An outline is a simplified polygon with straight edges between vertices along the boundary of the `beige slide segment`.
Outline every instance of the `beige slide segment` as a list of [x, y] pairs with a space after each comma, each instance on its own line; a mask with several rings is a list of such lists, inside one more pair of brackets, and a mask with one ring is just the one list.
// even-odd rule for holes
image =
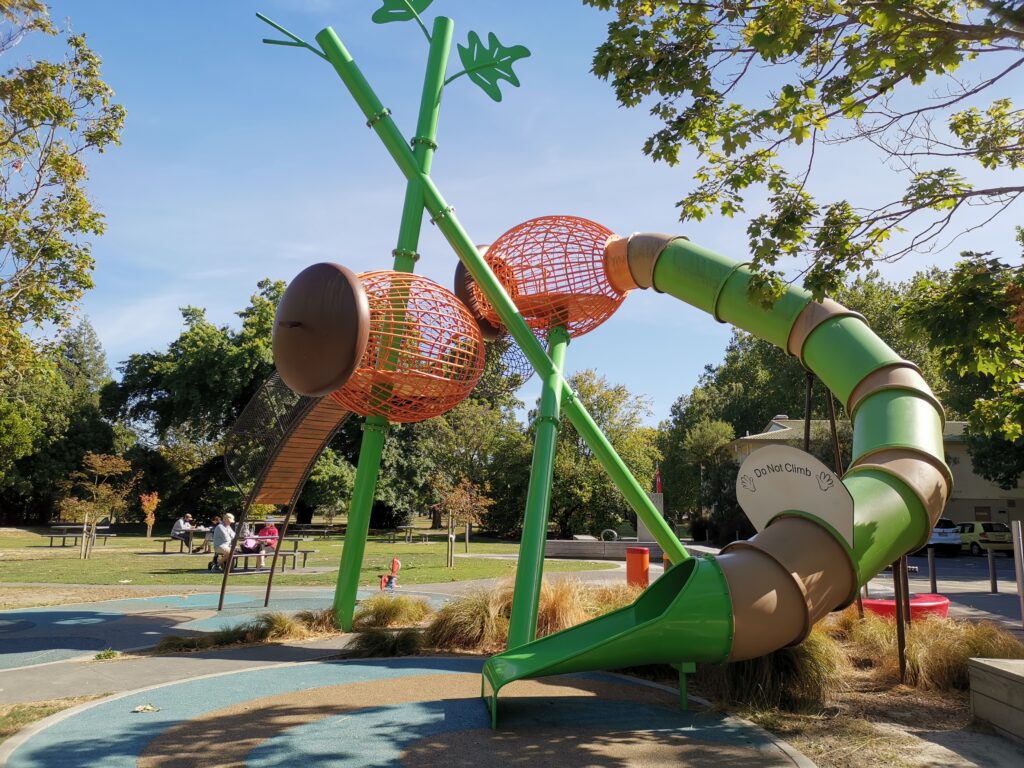
[[859, 457], [854, 468], [875, 468], [893, 475], [904, 481], [913, 491], [921, 502], [928, 514], [933, 528], [941, 514], [952, 489], [953, 482], [950, 469], [927, 454], [909, 449], [886, 449]]
[[814, 624], [830, 612], [852, 600], [856, 593], [857, 583], [849, 558], [837, 539], [821, 525], [802, 517], [783, 517], [749, 540], [733, 543], [724, 548], [718, 559], [728, 584], [734, 608], [734, 639], [729, 662], [758, 657], [784, 646], [798, 643], [805, 638]]
[[858, 406], [870, 395], [882, 390], [899, 389], [912, 391], [929, 400], [945, 422], [943, 407], [921, 374], [917, 366], [908, 361], [902, 361], [879, 369], [869, 374], [855, 387], [850, 396], [847, 407], [852, 419], [855, 414]]

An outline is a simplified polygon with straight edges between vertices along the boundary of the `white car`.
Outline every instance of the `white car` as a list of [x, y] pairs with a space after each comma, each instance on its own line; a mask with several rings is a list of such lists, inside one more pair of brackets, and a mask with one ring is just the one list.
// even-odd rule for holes
[[926, 546], [934, 548], [937, 554], [945, 554], [953, 557], [960, 553], [962, 542], [957, 524], [947, 518], [940, 518], [933, 529], [930, 537]]

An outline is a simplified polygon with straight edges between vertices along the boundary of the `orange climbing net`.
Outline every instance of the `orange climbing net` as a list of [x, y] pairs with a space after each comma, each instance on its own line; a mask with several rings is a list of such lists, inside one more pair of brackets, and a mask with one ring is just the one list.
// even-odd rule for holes
[[[564, 325], [571, 336], [578, 336], [591, 331], [611, 316], [623, 301], [624, 295], [611, 286], [606, 276], [603, 258], [605, 243], [613, 233], [601, 225], [583, 218], [566, 216], [545, 216], [519, 224], [498, 238], [487, 251], [485, 258], [529, 325], [536, 330], [545, 331], [557, 325]], [[501, 327], [501, 320], [475, 282], [472, 286], [475, 301], [486, 321]]]
[[360, 275], [370, 306], [370, 335], [366, 351], [351, 378], [330, 396], [356, 414], [382, 416], [393, 422], [405, 423], [422, 421], [446, 413], [468, 396], [482, 374], [484, 366], [484, 346], [478, 326], [463, 304], [449, 291], [428, 278], [394, 271], [375, 271]]

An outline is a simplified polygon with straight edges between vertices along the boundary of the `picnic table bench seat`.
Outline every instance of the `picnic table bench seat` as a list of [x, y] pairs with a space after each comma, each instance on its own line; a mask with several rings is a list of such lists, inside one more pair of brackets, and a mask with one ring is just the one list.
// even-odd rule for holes
[[[285, 570], [288, 558], [291, 558], [292, 564], [292, 570], [297, 570], [298, 556], [302, 556], [302, 568], [306, 567], [308, 555], [317, 553], [318, 550], [312, 549], [297, 549], [293, 551], [279, 551], [277, 556], [281, 571]], [[233, 552], [233, 563], [237, 563], [240, 558], [244, 561], [243, 570], [250, 570], [249, 563], [249, 558], [273, 558], [273, 551], [262, 553], [249, 553], [238, 551]]]
[[[61, 539], [61, 547], [67, 546], [66, 541], [72, 539], [71, 547], [77, 545], [83, 535], [81, 531], [75, 533], [65, 532], [59, 532], [47, 534], [49, 537], [49, 547], [55, 547], [54, 543], [55, 539]], [[105, 547], [108, 538], [114, 537], [118, 534], [99, 532], [95, 535], [97, 539], [102, 538], [102, 542]]]

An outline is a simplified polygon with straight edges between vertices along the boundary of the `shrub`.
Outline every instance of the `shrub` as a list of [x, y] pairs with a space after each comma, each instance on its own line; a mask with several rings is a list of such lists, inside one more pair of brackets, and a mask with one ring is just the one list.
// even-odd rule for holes
[[332, 608], [307, 611], [302, 611], [296, 614], [295, 618], [305, 626], [307, 630], [314, 634], [329, 634], [338, 632], [335, 620], [335, 612]]
[[[426, 632], [425, 643], [432, 647], [475, 651], [482, 653], [499, 651], [505, 648], [514, 589], [512, 582], [503, 582], [491, 590], [480, 590], [460, 597], [443, 607], [436, 615]], [[625, 585], [605, 586], [590, 586], [576, 579], [565, 578], [553, 581], [543, 580], [541, 588], [538, 609], [537, 637], [542, 637], [568, 628], [633, 602], [643, 590]]]
[[347, 655], [361, 658], [403, 656], [415, 655], [420, 651], [423, 643], [422, 632], [417, 629], [408, 629], [392, 630], [373, 628], [358, 634], [352, 642], [346, 647]]
[[[913, 622], [906, 635], [907, 683], [923, 689], [936, 690], [967, 689], [969, 685], [967, 660], [971, 657], [1024, 659], [1024, 644], [990, 622], [974, 622], [930, 616]], [[850, 635], [851, 654], [863, 665], [872, 667], [888, 678], [898, 679], [899, 667], [896, 625], [894, 620], [866, 614], [863, 622], [859, 622]]]
[[435, 615], [427, 629], [424, 639], [427, 645], [437, 648], [448, 648], [489, 652], [504, 649], [508, 628], [508, 614], [504, 612], [504, 602], [501, 588], [492, 591], [478, 590], [463, 595], [442, 607]]
[[826, 632], [816, 628], [800, 645], [781, 649], [762, 657], [745, 661], [715, 665], [699, 664], [693, 680], [699, 691], [719, 705], [739, 705], [752, 709], [775, 709], [803, 710], [828, 704], [833, 694], [845, 687], [844, 676], [848, 666], [842, 647]]
[[414, 598], [402, 595], [390, 596], [385, 593], [360, 601], [353, 618], [353, 629], [357, 631], [372, 628], [405, 627], [417, 625], [421, 622], [432, 612], [429, 603], [421, 598]]

